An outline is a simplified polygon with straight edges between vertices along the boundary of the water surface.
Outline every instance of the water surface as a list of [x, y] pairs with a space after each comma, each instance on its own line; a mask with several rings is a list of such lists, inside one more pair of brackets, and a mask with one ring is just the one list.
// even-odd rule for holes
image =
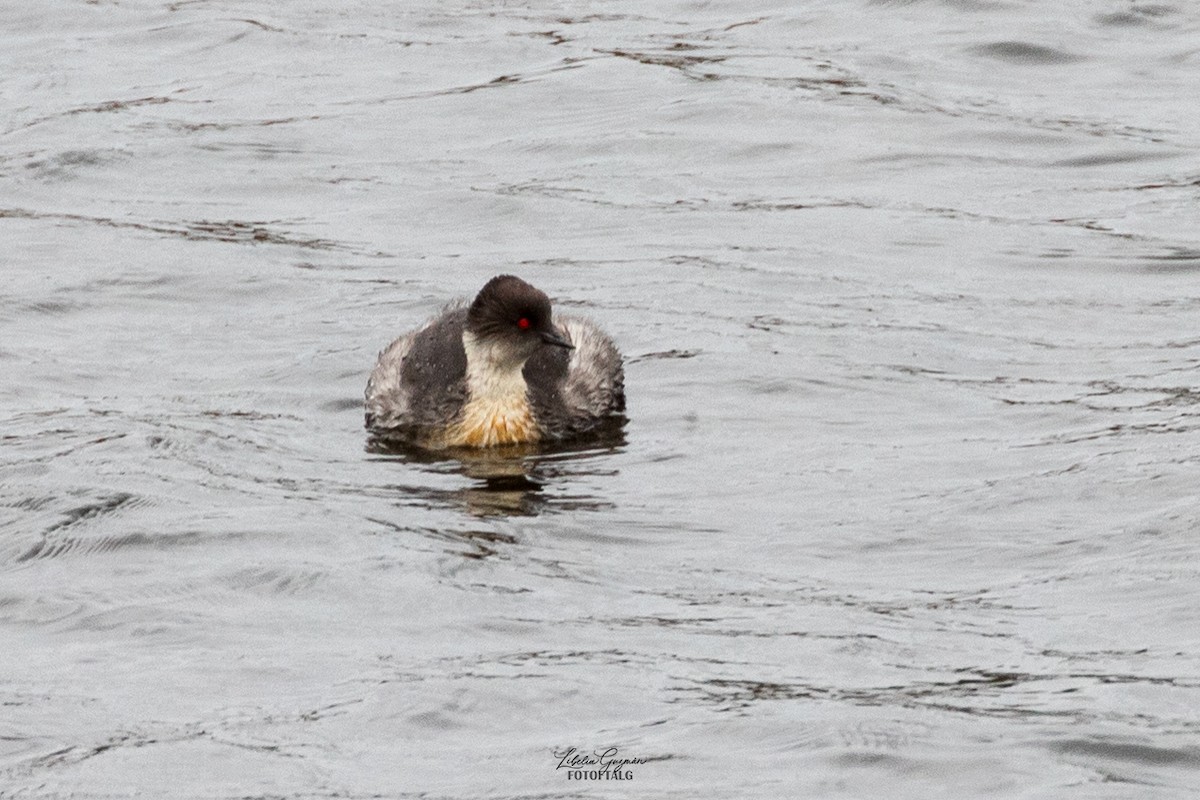
[[[1200, 230], [1196, 223], [1200, 160], [1200, 13], [1187, 4], [1127, 2], [539, 3], [146, 2], [11, 6], [0, 13], [0, 227], [6, 243], [0, 307], [0, 795], [25, 798], [955, 797], [1193, 797], [1200, 786], [1200, 628], [1196, 493], [1200, 444]], [[626, 354], [630, 420], [619, 440], [518, 457], [418, 458], [372, 452], [362, 431], [361, 393], [378, 349], [497, 272], [515, 272], [608, 329]], [[572, 747], [641, 759], [629, 780], [571, 780], [553, 753]]]

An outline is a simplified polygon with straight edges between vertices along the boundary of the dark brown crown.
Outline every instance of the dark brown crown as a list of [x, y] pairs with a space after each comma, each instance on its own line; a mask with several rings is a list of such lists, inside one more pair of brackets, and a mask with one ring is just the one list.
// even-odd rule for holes
[[[466, 328], [478, 337], [518, 337], [526, 333], [535, 334], [553, 330], [551, 323], [551, 305], [547, 295], [519, 278], [511, 275], [500, 275], [491, 279], [480, 291], [469, 308]], [[520, 320], [527, 320], [523, 327]]]

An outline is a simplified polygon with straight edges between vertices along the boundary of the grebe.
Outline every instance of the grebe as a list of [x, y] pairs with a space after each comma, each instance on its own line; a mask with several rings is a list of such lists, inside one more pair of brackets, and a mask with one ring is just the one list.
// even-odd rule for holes
[[366, 387], [366, 426], [373, 437], [390, 443], [411, 444], [426, 448], [478, 447], [566, 440], [586, 434], [625, 410], [623, 358], [609, 337], [588, 319], [566, 316], [552, 317], [548, 296], [514, 275], [500, 275], [488, 281], [469, 306], [459, 302], [417, 329], [393, 341], [380, 355]]

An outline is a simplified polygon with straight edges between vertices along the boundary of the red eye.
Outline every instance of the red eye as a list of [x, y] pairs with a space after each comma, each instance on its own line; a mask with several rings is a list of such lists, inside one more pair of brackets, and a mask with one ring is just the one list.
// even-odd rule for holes
[[526, 330], [530, 327], [531, 323], [529, 319], [525, 317], [521, 317], [517, 322], [518, 328], [522, 330]]

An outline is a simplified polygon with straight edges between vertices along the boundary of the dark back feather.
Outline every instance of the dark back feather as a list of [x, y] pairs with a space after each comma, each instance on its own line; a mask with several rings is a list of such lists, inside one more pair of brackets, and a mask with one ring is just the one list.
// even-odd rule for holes
[[535, 416], [542, 428], [556, 437], [564, 435], [569, 424], [561, 395], [561, 390], [567, 378], [571, 353], [564, 348], [552, 346], [542, 346], [530, 357], [523, 368], [523, 376], [528, 387], [527, 395]]
[[402, 367], [402, 381], [408, 392], [412, 421], [418, 425], [444, 425], [448, 416], [453, 414], [465, 403], [467, 394], [466, 377], [467, 361], [462, 339], [467, 313], [466, 309], [456, 309], [446, 313], [419, 333], [404, 359]]

